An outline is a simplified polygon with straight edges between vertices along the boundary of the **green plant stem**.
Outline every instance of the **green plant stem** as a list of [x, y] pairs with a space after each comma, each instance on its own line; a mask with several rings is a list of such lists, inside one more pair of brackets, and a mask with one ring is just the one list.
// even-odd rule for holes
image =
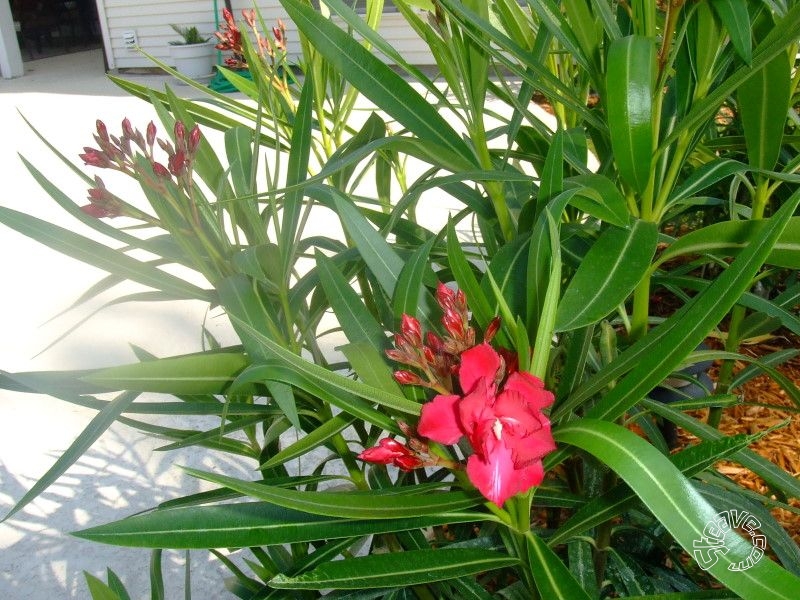
[[[741, 326], [746, 316], [746, 307], [737, 305], [732, 308], [727, 337], [725, 343], [725, 350], [729, 352], [736, 352], [741, 342]], [[763, 219], [770, 199], [770, 191], [769, 179], [765, 177], [759, 177], [754, 193], [752, 207], [752, 219], [758, 220]], [[733, 375], [734, 360], [725, 360], [720, 367], [715, 395], [721, 395], [729, 393]], [[724, 407], [710, 407], [706, 424], [718, 429]]]
[[645, 276], [635, 288], [633, 298], [633, 308], [630, 327], [630, 337], [631, 341], [636, 341], [645, 335], [647, 331], [649, 322], [651, 280], [650, 276]]
[[[514, 228], [505, 198], [502, 184], [498, 182], [488, 181], [484, 185], [487, 193], [495, 211], [503, 238], [507, 241], [514, 239]], [[493, 164], [487, 141], [485, 131], [481, 122], [475, 121], [472, 130], [471, 135], [475, 148], [480, 166], [487, 171], [493, 169]]]
[[602, 587], [608, 558], [608, 549], [610, 545], [611, 535], [613, 524], [611, 521], [606, 521], [598, 526], [595, 542], [596, 544], [594, 556], [594, 566], [597, 585]]

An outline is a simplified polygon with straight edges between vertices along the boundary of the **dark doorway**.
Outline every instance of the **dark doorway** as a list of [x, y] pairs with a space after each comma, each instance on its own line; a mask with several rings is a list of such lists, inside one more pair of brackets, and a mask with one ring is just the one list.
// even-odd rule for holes
[[23, 61], [33, 60], [101, 47], [101, 34], [96, 4], [95, 0], [10, 0], [11, 8]]

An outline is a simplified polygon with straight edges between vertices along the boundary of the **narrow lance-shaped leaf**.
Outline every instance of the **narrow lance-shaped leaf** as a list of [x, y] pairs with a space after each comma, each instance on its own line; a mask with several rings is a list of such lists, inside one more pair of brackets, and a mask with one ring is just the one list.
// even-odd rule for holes
[[159, 509], [74, 533], [76, 537], [102, 543], [131, 547], [186, 549], [199, 548], [231, 548], [304, 542], [326, 539], [350, 538], [365, 535], [386, 533], [452, 523], [460, 523], [478, 520], [482, 515], [470, 512], [456, 513], [445, 512], [430, 517], [411, 517], [403, 519], [376, 519], [358, 520], [319, 516], [262, 502], [243, 503]]
[[[758, 238], [767, 223], [762, 220], [726, 221], [715, 223], [690, 232], [672, 242], [658, 258], [656, 264], [659, 265], [678, 256], [689, 254], [721, 254], [726, 256], [737, 255], [745, 248], [750, 240]], [[793, 269], [800, 269], [800, 217], [793, 217], [789, 222], [767, 258], [765, 262], [771, 265]]]
[[517, 564], [518, 559], [497, 552], [479, 549], [445, 548], [447, 549], [406, 551], [399, 555], [392, 553], [370, 555], [353, 559], [324, 563], [311, 571], [294, 577], [279, 575], [271, 580], [268, 585], [281, 589], [350, 589], [381, 588], [397, 586], [405, 587], [468, 576]]
[[417, 137], [445, 147], [459, 155], [467, 166], [475, 162], [469, 148], [434, 106], [422, 97], [410, 84], [338, 26], [309, 5], [297, 0], [280, 0], [292, 20], [308, 39], [313, 40], [315, 49], [358, 90]]
[[404, 266], [404, 262], [394, 251], [386, 241], [371, 225], [351, 201], [335, 190], [331, 190], [337, 211], [347, 231], [366, 264], [378, 280], [381, 286], [389, 297], [393, 296], [397, 280]]
[[423, 285], [423, 278], [430, 269], [428, 259], [431, 249], [436, 241], [436, 237], [431, 237], [428, 241], [417, 248], [402, 270], [398, 278], [393, 299], [393, 310], [395, 318], [399, 320], [403, 314], [408, 314], [417, 318], [421, 321], [424, 328], [429, 330], [433, 329], [431, 319], [431, 306], [433, 306], [433, 298], [429, 291]]
[[426, 486], [427, 493], [419, 493], [412, 487], [407, 487], [389, 494], [344, 492], [307, 492], [281, 488], [189, 468], [183, 468], [186, 472], [195, 477], [221, 485], [254, 498], [312, 514], [353, 519], [394, 519], [432, 515], [448, 511], [460, 511], [480, 504], [484, 501], [478, 492], [455, 491], [451, 492], [431, 493]]
[[[704, 540], [706, 525], [716, 519], [716, 512], [667, 458], [644, 440], [628, 430], [613, 423], [585, 418], [578, 422], [572, 422], [556, 429], [553, 434], [558, 443], [567, 443], [587, 451], [620, 475], [659, 521], [686, 550], [703, 560], [703, 567], [731, 590], [745, 598], [769, 598], [790, 600], [794, 598], [800, 578], [779, 567], [765, 556], [753, 564], [750, 558], [753, 543], [741, 537], [731, 527], [724, 535], [725, 553], [712, 552], [713, 560], [704, 561], [708, 556], [697, 552], [694, 543]], [[739, 565], [751, 565], [743, 570]]]
[[0, 222], [17, 231], [59, 252], [110, 273], [116, 273], [136, 282], [173, 295], [176, 299], [186, 298], [209, 300], [211, 293], [157, 268], [104, 245], [63, 228], [37, 218], [6, 207], [0, 207]]
[[652, 99], [655, 65], [655, 49], [652, 38], [635, 35], [612, 41], [608, 54], [605, 108], [607, 112], [614, 158], [621, 177], [632, 189], [639, 193], [643, 192], [651, 175], [653, 152], [653, 128]]
[[563, 295], [556, 318], [556, 331], [565, 331], [586, 326], [598, 321], [610, 313], [626, 299], [647, 272], [656, 249], [658, 231], [654, 223], [636, 220], [629, 229], [609, 227], [593, 245], [585, 257]]
[[348, 340], [352, 343], [366, 341], [380, 349], [387, 347], [387, 338], [383, 328], [365, 306], [361, 298], [345, 279], [332, 260], [320, 252], [316, 252], [317, 271], [324, 291], [334, 313]]
[[752, 61], [751, 25], [747, 0], [711, 0], [711, 5], [725, 26], [732, 44], [738, 54], [748, 64]]
[[780, 151], [792, 94], [792, 67], [787, 52], [779, 54], [760, 69], [750, 78], [742, 83], [737, 90], [738, 109], [742, 123], [750, 165], [758, 169], [771, 170], [776, 164]]
[[85, 375], [84, 380], [104, 387], [109, 390], [134, 390], [144, 392], [163, 393], [179, 395], [216, 394], [224, 393], [237, 376], [249, 363], [248, 357], [240, 352], [219, 351], [201, 353], [151, 360], [97, 370]]
[[589, 600], [589, 597], [569, 570], [555, 553], [534, 532], [527, 532], [526, 538], [530, 568], [535, 580], [538, 589], [542, 598], [570, 600]]
[[308, 72], [303, 86], [292, 129], [292, 134], [286, 178], [286, 185], [289, 189], [284, 196], [283, 212], [280, 231], [281, 237], [279, 246], [282, 254], [282, 274], [288, 280], [294, 258], [296, 239], [298, 235], [297, 228], [302, 207], [303, 195], [302, 188], [292, 187], [306, 180], [308, 173], [309, 161], [312, 139], [312, 112], [314, 96], [313, 92], [314, 88], [311, 72]]

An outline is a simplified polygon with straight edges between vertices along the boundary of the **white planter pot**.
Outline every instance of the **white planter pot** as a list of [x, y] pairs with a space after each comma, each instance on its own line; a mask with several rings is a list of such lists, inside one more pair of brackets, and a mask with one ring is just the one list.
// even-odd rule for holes
[[176, 70], [183, 75], [192, 79], [199, 79], [210, 77], [213, 71], [214, 57], [214, 42], [210, 41], [202, 44], [194, 44], [170, 45], [170, 54]]

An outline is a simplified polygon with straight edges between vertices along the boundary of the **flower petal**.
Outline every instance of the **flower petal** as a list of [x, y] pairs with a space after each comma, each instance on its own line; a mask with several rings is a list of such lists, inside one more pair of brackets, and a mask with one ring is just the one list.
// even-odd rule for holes
[[[485, 379], [479, 379], [476, 384], [472, 392], [463, 397], [457, 407], [458, 415], [463, 430], [466, 435], [471, 438], [476, 435], [480, 435], [478, 431], [480, 423], [489, 420], [489, 427], [496, 418], [492, 409], [494, 398]], [[477, 446], [473, 441], [473, 448]]]
[[523, 468], [537, 461], [541, 461], [541, 458], [550, 452], [556, 449], [556, 445], [552, 435], [549, 420], [540, 413], [541, 428], [537, 431], [529, 433], [523, 437], [509, 436], [505, 438], [506, 444], [512, 448], [514, 461], [517, 468]]
[[484, 457], [474, 454], [469, 457], [466, 471], [470, 480], [481, 493], [489, 500], [502, 507], [506, 500], [518, 491], [516, 484], [516, 472], [512, 458], [511, 451], [502, 443], [496, 445], [492, 453]]
[[493, 383], [496, 375], [502, 364], [502, 361], [498, 353], [487, 343], [481, 343], [463, 352], [461, 356], [461, 363], [459, 371], [459, 381], [464, 394], [470, 393], [479, 379], [486, 379], [489, 384]]
[[495, 415], [500, 419], [509, 430], [513, 430], [514, 435], [518, 435], [522, 436], [532, 432], [538, 431], [542, 426], [538, 416], [541, 414], [539, 410], [534, 411], [526, 401], [523, 396], [515, 391], [510, 391], [506, 389], [500, 394], [495, 402], [493, 407]]
[[522, 395], [531, 408], [535, 410], [540, 410], [552, 404], [554, 400], [553, 394], [544, 388], [544, 384], [540, 379], [529, 373], [522, 371], [517, 371], [510, 375], [504, 387], [504, 391], [515, 391]]
[[457, 442], [464, 434], [459, 423], [457, 407], [460, 397], [456, 395], [438, 395], [433, 400], [422, 407], [420, 419], [417, 429], [419, 434], [437, 442], [450, 445]]

